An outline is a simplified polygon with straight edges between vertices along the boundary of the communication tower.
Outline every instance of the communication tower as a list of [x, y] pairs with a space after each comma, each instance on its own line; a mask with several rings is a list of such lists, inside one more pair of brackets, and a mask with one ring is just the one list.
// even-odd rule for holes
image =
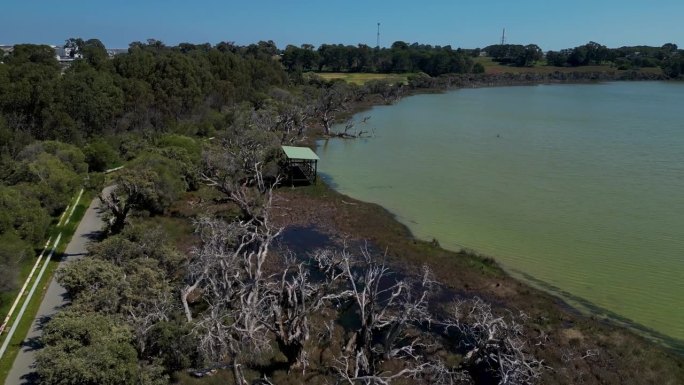
[[376, 47], [378, 47], [379, 49], [380, 39], [380, 22], [378, 22], [377, 25], [377, 34]]

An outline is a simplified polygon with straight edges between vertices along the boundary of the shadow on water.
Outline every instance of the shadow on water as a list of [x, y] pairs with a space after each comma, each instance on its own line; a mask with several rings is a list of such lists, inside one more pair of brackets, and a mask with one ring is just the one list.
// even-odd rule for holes
[[[284, 230], [278, 240], [277, 248], [281, 250], [287, 250], [291, 252], [301, 261], [308, 261], [312, 251], [320, 249], [329, 249], [341, 251], [344, 247], [336, 242], [328, 235], [320, 231], [314, 226], [291, 226]], [[456, 299], [470, 299], [474, 297], [473, 293], [458, 291], [436, 284], [431, 289], [430, 311], [436, 314], [442, 311], [444, 305], [448, 305]], [[383, 293], [380, 302], [388, 300], [390, 293], [385, 291], [399, 281], [403, 281], [410, 285], [416, 292], [420, 289], [420, 276], [401, 273], [388, 266], [391, 270], [379, 281], [379, 289]], [[356, 329], [360, 326], [358, 316], [350, 303], [340, 304], [340, 316], [337, 321], [339, 325], [348, 331]], [[372, 245], [364, 242], [356, 242], [347, 245], [347, 249], [356, 261], [360, 263], [360, 249], [366, 249], [371, 255], [382, 258], [383, 252]], [[352, 267], [352, 273], [357, 277], [363, 274], [362, 264]], [[310, 272], [313, 280], [321, 278], [320, 274], [313, 267]], [[375, 262], [382, 263], [379, 259]]]
[[587, 312], [601, 319], [608, 320], [636, 331], [639, 334], [647, 338], [665, 346], [673, 350], [679, 354], [684, 355], [684, 341], [670, 337], [638, 323], [632, 320], [597, 305], [581, 297], [574, 295], [555, 286], [518, 270], [510, 270], [515, 274], [523, 277], [525, 281], [529, 282], [558, 297], [565, 301], [571, 302], [572, 306], [565, 304], [570, 310], [577, 311], [572, 305]]
[[336, 183], [332, 176], [326, 173], [318, 171], [318, 177], [325, 182], [326, 186], [335, 191], [339, 191], [339, 184]]
[[295, 254], [302, 257], [314, 250], [319, 249], [337, 247], [329, 235], [323, 233], [313, 226], [292, 226], [284, 229], [279, 238], [277, 248], [289, 250]]

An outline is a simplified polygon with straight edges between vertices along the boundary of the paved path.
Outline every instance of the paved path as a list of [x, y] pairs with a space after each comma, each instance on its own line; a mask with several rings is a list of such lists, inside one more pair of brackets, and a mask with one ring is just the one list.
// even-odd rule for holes
[[[42, 325], [48, 320], [68, 302], [65, 289], [59, 285], [53, 276], [39, 309], [21, 349], [6, 379], [5, 385], [20, 385], [37, 384], [36, 377], [33, 367], [36, 351], [40, 348], [39, 341]], [[100, 201], [96, 197], [90, 204], [65, 251], [60, 267], [74, 260], [78, 259], [86, 253], [88, 244], [104, 226], [98, 209]], [[108, 187], [104, 193], [108, 192]]]

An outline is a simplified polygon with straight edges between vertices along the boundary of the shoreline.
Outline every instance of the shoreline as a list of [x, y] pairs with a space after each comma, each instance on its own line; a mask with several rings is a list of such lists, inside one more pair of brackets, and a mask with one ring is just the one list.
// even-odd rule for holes
[[397, 215], [380, 204], [363, 201], [340, 192], [326, 180], [321, 178], [321, 183], [344, 199], [366, 205], [375, 205], [379, 207], [398, 224], [402, 226], [409, 239], [430, 244], [447, 252], [456, 253], [464, 253], [492, 261], [508, 277], [530, 287], [552, 296], [560, 301], [559, 305], [565, 310], [581, 317], [594, 318], [608, 326], [623, 328], [658, 345], [684, 357], [684, 341], [667, 335], [600, 306], [582, 297], [573, 294], [522, 271], [506, 267], [500, 263], [497, 256], [484, 253], [479, 250], [467, 247], [461, 247], [454, 249], [444, 247], [435, 239], [426, 239], [415, 236], [407, 224], [398, 219]]
[[[657, 74], [630, 71], [616, 72], [606, 73], [568, 73], [536, 74], [532, 73], [487, 75], [465, 75], [449, 76], [450, 87], [410, 88], [395, 101], [414, 95], [454, 91], [464, 88], [477, 88], [566, 84], [585, 84], [624, 81], [676, 81]], [[514, 273], [496, 264], [510, 278], [553, 297], [562, 302], [562, 306], [581, 317], [595, 319], [611, 327], [622, 328], [656, 345], [684, 358], [684, 341], [666, 335], [601, 307], [583, 298], [575, 296], [536, 278], [522, 272]], [[378, 100], [353, 103], [349, 111], [345, 112], [342, 117], [347, 119], [369, 110], [378, 105], [388, 105]], [[399, 221], [395, 215], [382, 207], [392, 218], [392, 220], [404, 227], [409, 238], [422, 242], [429, 241], [417, 239], [407, 226]], [[497, 261], [496, 256], [481, 255], [477, 250], [464, 249], [460, 250], [446, 250], [454, 253], [467, 252]], [[318, 133], [312, 139], [311, 144], [317, 149], [320, 140], [331, 139]], [[327, 188], [344, 197], [345, 195], [337, 191], [335, 187], [324, 181]], [[367, 202], [360, 202], [366, 205], [374, 205]], [[358, 201], [354, 198], [346, 197], [350, 200]]]
[[[684, 79], [672, 79], [660, 74], [632, 70], [614, 71], [607, 72], [563, 72], [557, 71], [550, 73], [536, 73], [532, 72], [522, 73], [476, 74], [454, 74], [431, 78], [429, 82], [422, 83], [418, 85], [400, 85], [400, 91], [396, 99], [388, 102], [377, 97], [360, 101], [353, 102], [348, 110], [341, 112], [335, 121], [335, 125], [341, 124], [356, 115], [377, 106], [391, 105], [407, 97], [424, 94], [438, 94], [465, 89], [508, 87], [543, 85], [584, 84], [594, 84], [612, 82], [670, 81], [675, 82], [684, 81]], [[327, 138], [323, 135], [321, 125], [317, 123], [313, 126], [314, 134], [304, 143], [316, 147], [316, 141]]]
[[[624, 381], [604, 381], [599, 379], [618, 375], [644, 384], [643, 378], [658, 378], [657, 383], [684, 383], [684, 352], [659, 342], [612, 320], [585, 314], [562, 298], [516, 277], [503, 270], [493, 258], [466, 250], [454, 251], [443, 249], [438, 243], [415, 238], [406, 225], [398, 221], [393, 214], [380, 205], [363, 202], [339, 193], [320, 180], [316, 185], [279, 189], [276, 196], [277, 208], [274, 216], [278, 226], [299, 230], [313, 229], [326, 235], [340, 244], [353, 245], [366, 242], [376, 250], [386, 251], [388, 266], [399, 274], [414, 276], [424, 264], [430, 267], [439, 283], [456, 295], [455, 299], [479, 297], [501, 310], [524, 313], [528, 322], [526, 326], [530, 333], [544, 336], [546, 343], [528, 348], [554, 369], [544, 383], [575, 383], [579, 380], [568, 380], [566, 370], [572, 370], [595, 376], [597, 383], [623, 383]], [[589, 351], [599, 352], [598, 356], [581, 362], [567, 357]]]

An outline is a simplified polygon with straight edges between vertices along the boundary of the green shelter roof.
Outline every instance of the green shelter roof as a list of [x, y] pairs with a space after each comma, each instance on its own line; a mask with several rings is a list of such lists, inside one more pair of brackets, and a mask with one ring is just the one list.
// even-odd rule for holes
[[306, 147], [282, 146], [282, 148], [288, 158], [291, 159], [316, 160], [319, 160], [319, 158], [310, 148]]

